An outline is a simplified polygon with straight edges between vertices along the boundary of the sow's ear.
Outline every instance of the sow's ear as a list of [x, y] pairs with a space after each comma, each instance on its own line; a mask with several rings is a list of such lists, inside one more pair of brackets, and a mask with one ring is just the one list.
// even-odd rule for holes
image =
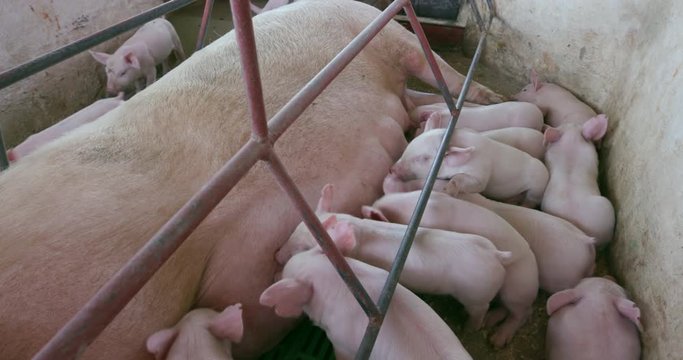
[[568, 290], [563, 290], [552, 295], [548, 300], [546, 306], [547, 313], [549, 316], [559, 309], [569, 304], [575, 303], [581, 299], [580, 294], [574, 289], [566, 289]]
[[312, 286], [291, 278], [287, 278], [281, 280], [267, 288], [261, 295], [259, 301], [261, 305], [274, 307], [276, 314], [282, 317], [297, 317], [301, 315], [303, 311], [303, 306], [309, 302], [312, 296], [313, 292]]

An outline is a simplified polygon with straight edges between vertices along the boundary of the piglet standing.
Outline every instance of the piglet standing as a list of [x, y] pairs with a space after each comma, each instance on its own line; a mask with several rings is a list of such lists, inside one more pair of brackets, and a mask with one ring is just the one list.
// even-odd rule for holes
[[[498, 142], [470, 129], [455, 129], [450, 140], [450, 144], [436, 178], [452, 181], [457, 184], [459, 191], [470, 193], [481, 193], [494, 199], [509, 202], [520, 202], [523, 206], [534, 207], [540, 203], [549, 177], [548, 171], [542, 162], [528, 154], [511, 146]], [[432, 118], [427, 123], [426, 131], [409, 143], [401, 157], [391, 168], [391, 172], [404, 181], [408, 181], [426, 178], [446, 130], [447, 129], [432, 129]]]
[[609, 278], [592, 277], [584, 279], [574, 288], [555, 293], [548, 300], [546, 306], [550, 318], [548, 324], [546, 338], [546, 352], [549, 360], [605, 360], [609, 359], [636, 360], [640, 358], [641, 349], [638, 331], [643, 329], [640, 320], [640, 311], [636, 304], [627, 298], [625, 290]]
[[243, 325], [241, 303], [226, 307], [221, 313], [205, 308], [195, 309], [187, 313], [175, 326], [161, 330], [153, 334], [147, 339], [146, 348], [158, 360], [175, 360], [192, 359], [229, 360], [233, 359], [231, 352], [231, 342], [241, 342], [243, 334]]
[[124, 101], [124, 93], [122, 92], [116, 97], [102, 99], [97, 101], [55, 124], [50, 127], [30, 136], [23, 142], [12, 149], [8, 150], [7, 154], [9, 161], [16, 161], [26, 156], [34, 151], [41, 146], [51, 141], [80, 126], [93, 121], [122, 104]]
[[[113, 94], [128, 90], [134, 86], [137, 92], [156, 81], [157, 72], [156, 65], [161, 64], [164, 74], [170, 69], [167, 58], [173, 51], [179, 62], [186, 58], [179, 38], [172, 24], [164, 18], [158, 18], [145, 24], [131, 37], [127, 40], [112, 54], [100, 52], [89, 51], [95, 60], [105, 65], [107, 77], [107, 84], [106, 89], [108, 93]], [[143, 87], [140, 80], [144, 81]]]
[[599, 248], [612, 240], [615, 218], [614, 210], [610, 201], [601, 195], [597, 182], [598, 172], [598, 158], [596, 150], [592, 142], [602, 139], [606, 132], [607, 126], [607, 117], [603, 115], [597, 115], [581, 125], [577, 124], [566, 124], [556, 128], [550, 127], [546, 129], [544, 136], [547, 147], [545, 158], [545, 162], [550, 172], [550, 177], [542, 200], [541, 209], [546, 212], [565, 219], [572, 223], [589, 236], [594, 237]]
[[[267, 288], [260, 296], [260, 304], [267, 306], [274, 307], [277, 314], [283, 317], [296, 317], [305, 312], [314, 323], [325, 331], [334, 348], [336, 358], [340, 360], [353, 359], [359, 347], [368, 322], [368, 318], [320, 247], [316, 246], [291, 258], [284, 267], [281, 280]], [[448, 359], [459, 360], [472, 359], [455, 335], [440, 317], [425, 302], [398, 283], [369, 359]], [[388, 275], [386, 271], [353, 259], [345, 258], [351, 268], [373, 300], [377, 301]]]
[[526, 86], [518, 93], [512, 97], [519, 101], [535, 104], [542, 112], [545, 117], [547, 124], [554, 127], [571, 123], [580, 125], [597, 115], [595, 111], [578, 99], [572, 93], [558, 85], [539, 81], [536, 71], [532, 69], [530, 72], [530, 77], [531, 83]]

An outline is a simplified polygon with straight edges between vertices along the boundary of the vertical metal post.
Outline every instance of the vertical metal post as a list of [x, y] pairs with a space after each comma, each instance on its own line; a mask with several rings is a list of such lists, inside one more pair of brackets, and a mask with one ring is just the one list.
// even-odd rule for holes
[[195, 52], [203, 48], [206, 37], [206, 33], [212, 12], [214, 0], [205, 0], [205, 4], [201, 22], [196, 43]]
[[262, 142], [267, 140], [268, 134], [262, 89], [259, 71], [257, 54], [253, 27], [249, 5], [249, 0], [231, 0], [231, 7], [236, 34], [235, 35], [238, 44], [242, 69], [242, 74], [246, 85], [249, 109], [252, 117], [252, 136]]
[[[411, 4], [407, 4], [404, 8], [413, 28], [422, 46], [431, 68], [440, 87], [445, 100], [451, 112], [452, 116], [441, 142], [436, 156], [428, 174], [403, 238], [384, 287], [378, 301], [378, 306], [381, 314], [385, 316], [402, 271], [423, 214], [432, 191], [435, 180], [442, 163], [446, 150], [448, 146], [468, 90], [473, 78], [474, 72], [482, 51], [487, 31], [482, 32], [477, 49], [471, 63], [460, 93], [454, 108], [451, 96], [446, 87], [444, 92], [445, 82], [433, 58], [430, 60], [431, 50]], [[369, 358], [382, 325], [383, 316], [378, 324], [369, 323], [356, 356], [355, 360], [364, 360]]]
[[3, 137], [1, 128], [0, 130], [0, 172], [8, 168], [9, 166], [9, 160], [7, 156], [6, 148]]

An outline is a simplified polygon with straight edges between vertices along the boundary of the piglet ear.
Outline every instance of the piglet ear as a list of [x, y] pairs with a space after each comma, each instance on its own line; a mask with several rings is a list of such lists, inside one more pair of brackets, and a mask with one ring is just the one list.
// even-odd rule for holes
[[317, 207], [316, 212], [319, 213], [332, 212], [332, 202], [334, 195], [334, 184], [329, 183], [324, 185], [321, 191], [321, 195]]
[[337, 221], [337, 219], [336, 215], [332, 215], [330, 216], [322, 222], [322, 225], [325, 230], [328, 230], [335, 225], [336, 225]]
[[154, 356], [156, 360], [160, 360], [165, 358], [170, 348], [178, 334], [178, 330], [175, 328], [168, 328], [156, 332], [149, 337], [146, 342], [146, 348], [148, 352]]
[[362, 206], [361, 212], [363, 217], [369, 219], [386, 222], [390, 222], [386, 216], [380, 210], [370, 206]]
[[471, 146], [466, 148], [462, 148], [453, 146], [447, 150], [444, 161], [447, 166], [460, 166], [467, 162], [471, 158], [472, 154], [476, 147]]
[[303, 306], [309, 302], [313, 294], [312, 285], [303, 283], [295, 279], [285, 278], [272, 285], [262, 293], [259, 300], [260, 304], [267, 306], [274, 307], [276, 314], [282, 317], [297, 317], [301, 315], [303, 311]]
[[551, 143], [555, 142], [560, 139], [560, 138], [562, 134], [558, 129], [550, 126], [547, 126], [547, 127], [544, 132], [544, 138], [543, 142], [544, 146], [546, 146]]
[[607, 129], [608, 117], [604, 114], [600, 114], [584, 122], [582, 129], [582, 134], [585, 139], [589, 141], [597, 141], [603, 138], [605, 134]]
[[430, 114], [425, 124], [424, 132], [434, 129], [446, 128], [451, 117], [446, 113], [441, 112], [439, 111], [435, 111]]
[[216, 338], [229, 340], [230, 342], [237, 343], [241, 341], [244, 329], [242, 315], [242, 305], [239, 303], [227, 307], [210, 322], [209, 326], [209, 330]]
[[103, 52], [97, 52], [89, 50], [88, 51], [94, 59], [98, 62], [102, 64], [106, 64], [107, 60], [111, 55]]
[[537, 91], [541, 88], [542, 84], [539, 80], [538, 77], [538, 75], [534, 68], [533, 67], [530, 71], [530, 79], [535, 91]]
[[131, 52], [130, 52], [124, 55], [124, 61], [129, 65], [134, 68], [138, 70], [140, 69], [140, 64], [138, 58]]
[[625, 298], [621, 297], [615, 300], [615, 306], [617, 310], [620, 314], [628, 319], [633, 322], [642, 334], [643, 329], [640, 320], [640, 310], [637, 305], [633, 302]]
[[342, 221], [337, 223], [338, 224], [328, 231], [330, 235], [337, 247], [343, 254], [347, 254], [355, 248], [357, 244], [357, 239], [356, 239], [353, 225], [346, 221]]
[[565, 306], [570, 304], [575, 303], [581, 299], [581, 295], [577, 291], [573, 289], [568, 289], [560, 291], [554, 294], [547, 300], [546, 307], [547, 313], [549, 316], [559, 309]]

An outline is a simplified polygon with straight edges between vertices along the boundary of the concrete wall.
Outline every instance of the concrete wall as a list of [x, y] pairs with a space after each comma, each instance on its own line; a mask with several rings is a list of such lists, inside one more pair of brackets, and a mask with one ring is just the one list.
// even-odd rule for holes
[[[674, 359], [683, 356], [683, 210], [683, 119], [683, 21], [683, 2], [672, 0], [624, 0], [592, 1], [507, 0], [495, 1], [500, 19], [495, 20], [483, 61], [515, 77], [521, 85], [527, 82], [528, 71], [532, 65], [545, 80], [558, 83], [572, 91], [595, 108], [609, 116], [610, 124], [605, 143], [600, 152], [603, 192], [613, 201], [617, 214], [617, 230], [609, 251], [610, 268], [631, 293], [641, 309], [645, 332], [643, 336], [644, 359]], [[468, 31], [468, 48], [476, 44], [476, 31]]]
[[[0, 71], [4, 71], [17, 65], [132, 16], [161, 3], [161, 0], [70, 0], [66, 1], [42, 0], [24, 1], [0, 0]], [[88, 105], [103, 95], [105, 80], [103, 66], [97, 63], [85, 52], [0, 91], [0, 124], [7, 147], [14, 146], [31, 134], [41, 130]], [[95, 49], [109, 52], [114, 50], [131, 32], [99, 46]]]

